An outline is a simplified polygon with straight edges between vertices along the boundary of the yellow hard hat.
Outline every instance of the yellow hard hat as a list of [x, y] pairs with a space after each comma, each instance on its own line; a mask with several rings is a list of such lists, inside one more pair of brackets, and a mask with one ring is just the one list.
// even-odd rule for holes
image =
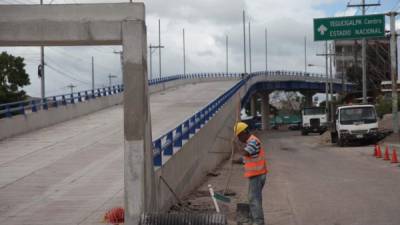
[[239, 122], [235, 124], [234, 128], [234, 132], [237, 137], [241, 132], [242, 132], [248, 128], [248, 125], [246, 123], [242, 122]]

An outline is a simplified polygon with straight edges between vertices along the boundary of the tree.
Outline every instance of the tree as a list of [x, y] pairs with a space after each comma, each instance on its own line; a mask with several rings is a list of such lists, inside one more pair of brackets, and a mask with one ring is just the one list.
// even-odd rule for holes
[[12, 102], [19, 101], [23, 100], [27, 98], [25, 91], [21, 90], [22, 87], [30, 84], [29, 75], [26, 73], [24, 59], [21, 57], [16, 57], [11, 55], [6, 52], [2, 52], [0, 55], [0, 104]]

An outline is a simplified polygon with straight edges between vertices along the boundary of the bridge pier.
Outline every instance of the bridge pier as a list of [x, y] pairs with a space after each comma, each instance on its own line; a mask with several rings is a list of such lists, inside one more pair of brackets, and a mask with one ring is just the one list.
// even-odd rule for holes
[[256, 104], [258, 96], [255, 94], [251, 97], [250, 104], [250, 113], [253, 118], [257, 116], [256, 108]]
[[270, 113], [269, 98], [270, 92], [262, 92], [260, 93], [261, 99], [261, 116], [262, 126], [262, 130], [269, 130], [270, 126], [269, 127], [270, 117]]
[[312, 107], [313, 105], [313, 96], [317, 93], [313, 91], [301, 91], [300, 93], [304, 96], [305, 100], [305, 105], [303, 106], [308, 107]]

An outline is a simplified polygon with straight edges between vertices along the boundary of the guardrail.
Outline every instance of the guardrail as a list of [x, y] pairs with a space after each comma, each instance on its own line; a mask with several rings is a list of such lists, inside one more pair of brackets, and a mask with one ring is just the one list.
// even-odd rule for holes
[[[0, 104], [0, 118], [9, 117], [16, 115], [23, 115], [27, 113], [34, 113], [43, 110], [47, 110], [52, 107], [57, 107], [61, 105], [76, 104], [74, 103], [88, 101], [95, 98], [117, 94], [123, 92], [123, 85], [116, 85], [110, 87], [100, 88], [93, 90], [89, 90], [68, 94], [52, 96], [41, 99], [28, 100], [3, 104]], [[236, 79], [245, 76], [241, 73], [231, 73], [227, 74], [223, 73], [194, 73], [196, 74], [178, 75], [152, 79], [147, 82], [150, 86], [181, 79], [186, 79], [229, 78]], [[276, 79], [283, 78], [286, 76], [297, 77], [300, 79], [321, 80], [325, 80], [325, 74], [309, 73], [294, 71], [276, 70], [278, 71], [264, 71], [252, 73], [252, 75], [267, 75], [272, 78], [275, 77]]]
[[220, 108], [237, 92], [248, 79], [243, 79], [245, 80], [241, 80], [231, 88], [223, 94], [208, 104], [203, 108], [190, 117], [173, 129], [164, 135], [153, 141], [153, 160], [154, 166], [161, 166], [163, 156], [172, 156], [174, 153], [174, 147], [180, 148], [183, 144], [183, 142], [188, 140], [217, 113]]

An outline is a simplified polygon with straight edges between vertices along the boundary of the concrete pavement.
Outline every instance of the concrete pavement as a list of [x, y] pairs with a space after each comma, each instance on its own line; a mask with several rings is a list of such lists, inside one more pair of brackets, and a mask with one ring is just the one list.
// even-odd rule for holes
[[[0, 224], [97, 224], [101, 222], [104, 212], [109, 208], [123, 205], [123, 140], [122, 107], [117, 106], [53, 126], [23, 135], [10, 138], [0, 142]], [[225, 81], [197, 84], [190, 84], [154, 94], [150, 97], [153, 133], [153, 140], [174, 127], [210, 101], [224, 92], [233, 85], [235, 81]]]
[[[267, 178], [267, 184], [263, 191], [264, 199], [263, 205], [266, 218], [266, 224], [271, 225], [385, 225], [395, 225], [400, 224], [400, 193], [398, 188], [400, 184], [400, 168], [383, 160], [372, 157], [373, 146], [339, 148], [330, 144], [323, 144], [319, 136], [301, 136], [299, 131], [276, 131], [269, 133], [259, 134], [267, 151], [268, 165], [270, 173]], [[242, 165], [234, 165], [232, 179], [229, 188], [238, 194], [232, 198], [233, 204], [222, 204], [223, 213], [227, 213], [231, 224], [236, 224], [235, 220], [236, 202], [247, 202], [247, 181], [243, 176]], [[207, 189], [207, 184], [211, 184], [218, 190], [224, 189], [230, 166], [228, 162], [219, 170], [222, 174], [217, 177], [211, 177], [195, 192], [187, 198], [195, 206], [207, 210], [213, 210], [212, 202], [207, 194], [202, 195]]]

